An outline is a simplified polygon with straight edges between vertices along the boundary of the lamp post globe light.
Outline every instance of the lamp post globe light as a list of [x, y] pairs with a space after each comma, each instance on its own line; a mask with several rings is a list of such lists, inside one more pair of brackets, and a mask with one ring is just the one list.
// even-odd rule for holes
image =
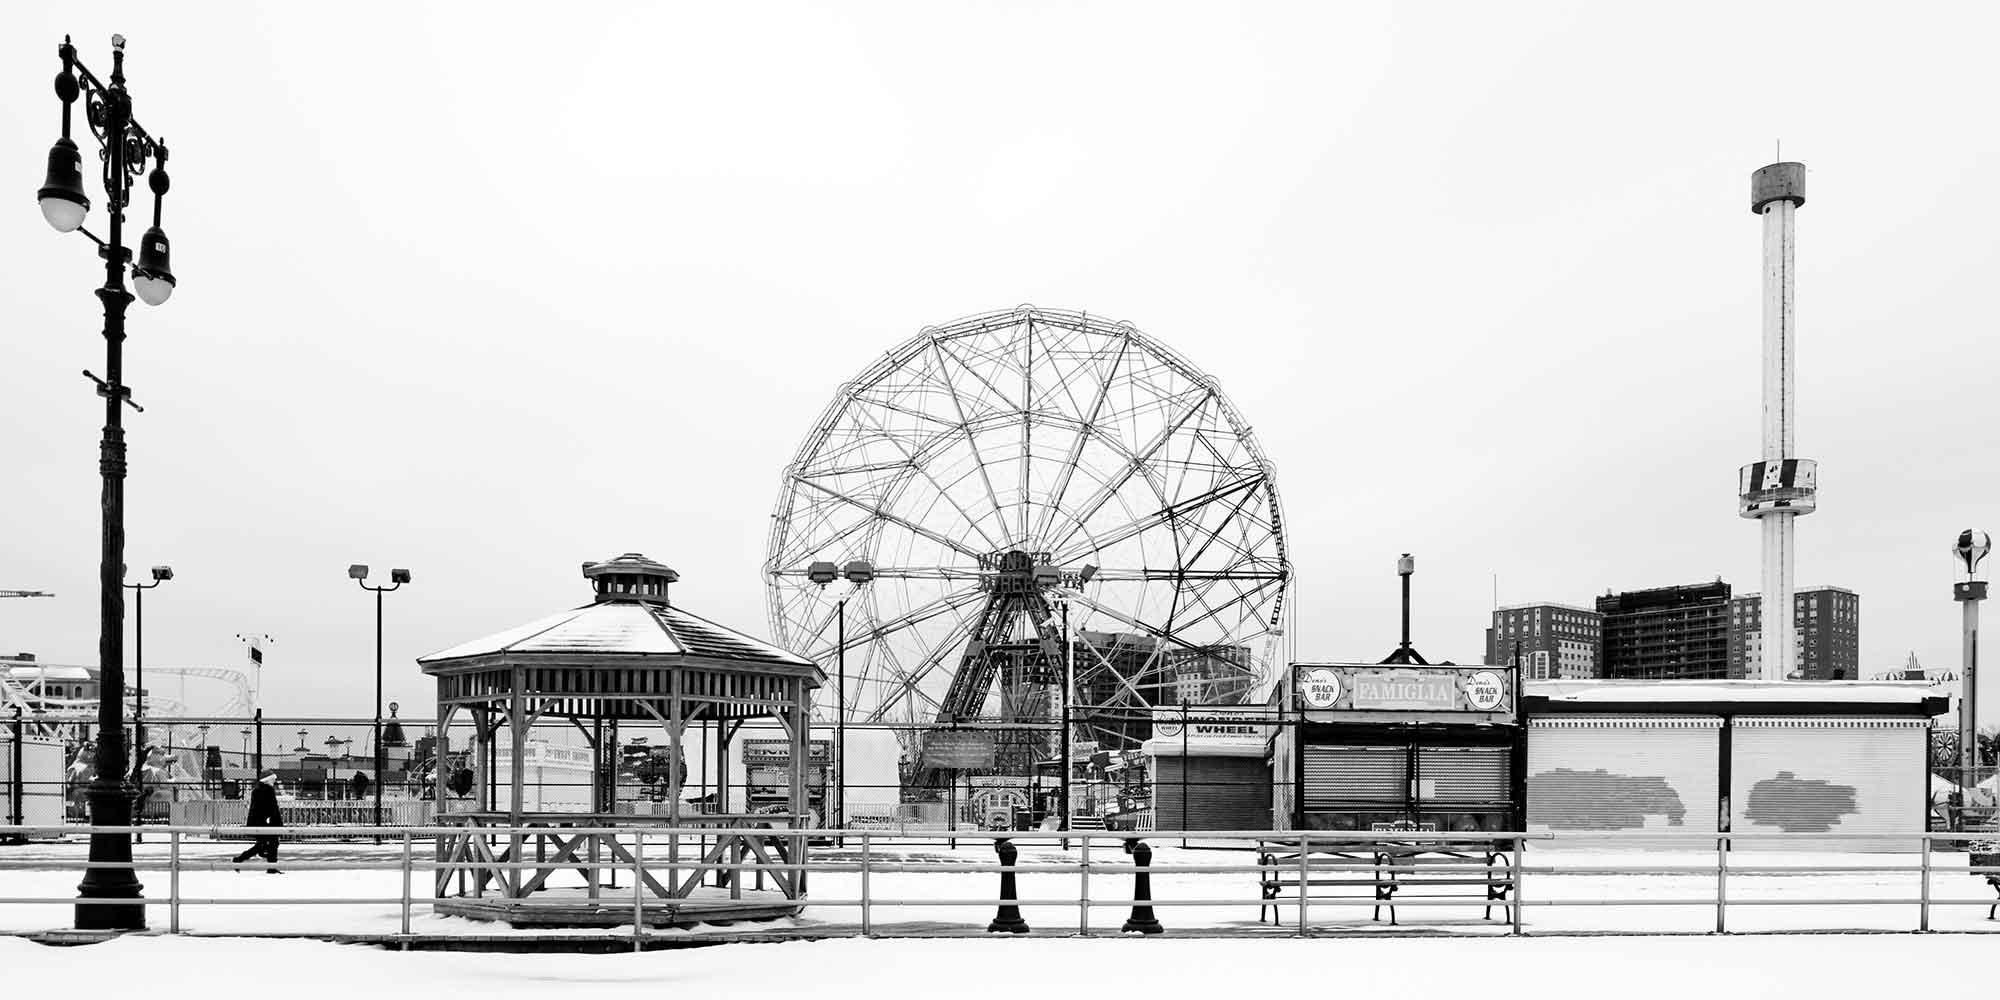
[[823, 588], [837, 579], [845, 578], [853, 588], [837, 601], [836, 657], [837, 661], [834, 766], [835, 776], [835, 803], [830, 811], [833, 829], [844, 829], [846, 825], [845, 800], [845, 724], [848, 708], [845, 690], [845, 605], [849, 596], [874, 579], [876, 569], [865, 559], [853, 559], [841, 567], [830, 561], [814, 561], [807, 569], [807, 580]]
[[366, 564], [351, 564], [347, 574], [362, 588], [375, 594], [376, 625], [375, 636], [375, 688], [373, 722], [371, 738], [373, 769], [371, 780], [373, 791], [372, 825], [379, 828], [382, 824], [382, 796], [385, 749], [383, 744], [382, 695], [383, 676], [382, 657], [383, 613], [382, 595], [412, 581], [409, 569], [395, 568], [391, 569], [391, 584], [387, 586], [370, 585], [366, 582], [370, 571]]
[[[53, 85], [61, 107], [61, 134], [52, 147], [38, 200], [44, 218], [58, 233], [81, 232], [94, 242], [105, 264], [105, 282], [95, 291], [103, 306], [106, 367], [103, 379], [85, 371], [106, 401], [99, 455], [102, 521], [100, 570], [99, 735], [95, 750], [96, 776], [86, 793], [93, 827], [88, 868], [81, 883], [73, 921], [78, 929], [137, 930], [146, 926], [141, 884], [131, 867], [131, 833], [110, 831], [128, 827], [132, 819], [123, 715], [123, 482], [126, 472], [126, 450], [122, 428], [122, 406], [138, 408], [123, 380], [122, 352], [126, 310], [133, 297], [123, 280], [132, 255], [124, 242], [124, 222], [135, 179], [153, 165], [147, 183], [153, 194], [153, 224], [143, 237], [133, 279], [138, 296], [149, 305], [163, 304], [175, 288], [167, 239], [160, 225], [163, 197], [168, 192], [167, 147], [136, 120], [124, 73], [125, 38], [112, 35], [112, 73], [102, 81], [80, 62], [68, 36], [57, 50], [61, 65]], [[86, 126], [99, 145], [106, 228], [103, 240], [83, 228], [92, 202], [85, 189], [80, 150], [72, 137], [73, 107], [83, 100]]]

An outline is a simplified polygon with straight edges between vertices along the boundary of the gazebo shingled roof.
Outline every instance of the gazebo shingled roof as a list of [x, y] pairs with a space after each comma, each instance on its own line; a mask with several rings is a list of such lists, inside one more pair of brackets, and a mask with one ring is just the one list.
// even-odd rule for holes
[[[808, 688], [818, 688], [826, 676], [812, 661], [669, 604], [667, 586], [679, 578], [672, 570], [633, 552], [616, 559], [584, 565], [584, 575], [593, 580], [597, 594], [592, 603], [418, 658], [421, 670], [438, 678], [440, 701], [465, 704], [488, 701], [512, 688], [514, 668], [524, 668], [521, 695], [541, 701], [552, 714], [644, 719], [654, 716], [629, 699], [655, 699], [669, 694], [664, 677], [671, 672], [680, 674], [687, 695], [711, 694], [723, 700], [708, 703], [709, 718], [768, 715], [750, 702], [784, 702], [784, 681], [797, 678]], [[593, 711], [562, 701], [596, 701]]]

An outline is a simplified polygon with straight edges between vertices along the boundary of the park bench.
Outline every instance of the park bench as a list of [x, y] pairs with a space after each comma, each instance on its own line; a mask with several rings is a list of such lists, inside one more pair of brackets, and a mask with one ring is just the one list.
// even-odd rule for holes
[[[1968, 866], [1972, 868], [2000, 868], [2000, 840], [1993, 841], [1973, 841], [1968, 843]], [[1988, 872], [1974, 875], [1981, 878], [1996, 891], [1996, 897], [2000, 897], [2000, 872]], [[2000, 915], [2000, 898], [1996, 898], [1996, 902], [1989, 906], [1989, 921]]]
[[1303, 864], [1296, 842], [1266, 840], [1259, 843], [1260, 892], [1266, 903], [1260, 907], [1260, 923], [1267, 913], [1275, 924], [1278, 907], [1288, 892], [1313, 898], [1312, 890], [1323, 887], [1368, 891], [1375, 902], [1370, 919], [1379, 920], [1383, 907], [1388, 909], [1392, 926], [1397, 924], [1395, 897], [1400, 891], [1422, 889], [1409, 894], [1427, 899], [1458, 899], [1483, 906], [1483, 919], [1491, 919], [1493, 907], [1511, 908], [1515, 884], [1514, 870], [1507, 861], [1504, 841], [1332, 841], [1311, 843]]

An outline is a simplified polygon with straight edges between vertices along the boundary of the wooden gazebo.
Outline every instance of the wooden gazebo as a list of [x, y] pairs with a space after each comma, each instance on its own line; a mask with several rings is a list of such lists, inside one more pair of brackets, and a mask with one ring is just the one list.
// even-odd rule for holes
[[[803, 873], [760, 871], [749, 888], [739, 868], [748, 864], [804, 864], [809, 816], [806, 782], [809, 699], [825, 675], [809, 660], [674, 607], [667, 592], [679, 575], [661, 564], [630, 553], [582, 567], [596, 589], [593, 603], [418, 659], [422, 671], [437, 678], [437, 731], [442, 737], [464, 712], [471, 716], [473, 791], [457, 804], [447, 795], [450, 768], [437, 768], [437, 825], [459, 828], [437, 840], [437, 859], [465, 867], [439, 870], [435, 885], [437, 911], [519, 924], [602, 925], [633, 922], [636, 907], [654, 925], [791, 915], [804, 904]], [[726, 779], [699, 812], [682, 803], [685, 767], [669, 767], [663, 815], [621, 811], [616, 800], [616, 732], [620, 722], [663, 726], [674, 761], [681, 761], [690, 732], [704, 732], [723, 760], [736, 729], [749, 720], [774, 720], [790, 742], [789, 798], [782, 812], [731, 813]], [[527, 742], [532, 725], [565, 718], [583, 735], [594, 763], [588, 812], [524, 808]], [[639, 884], [609, 893], [635, 865], [643, 866]]]

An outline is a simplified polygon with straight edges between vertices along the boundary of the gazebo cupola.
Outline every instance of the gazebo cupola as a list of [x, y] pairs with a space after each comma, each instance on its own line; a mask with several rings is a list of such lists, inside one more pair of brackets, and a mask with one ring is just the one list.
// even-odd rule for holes
[[585, 562], [582, 566], [583, 575], [594, 582], [597, 604], [616, 600], [669, 605], [668, 586], [679, 581], [679, 573], [638, 553], [626, 553], [614, 559], [598, 562]]

